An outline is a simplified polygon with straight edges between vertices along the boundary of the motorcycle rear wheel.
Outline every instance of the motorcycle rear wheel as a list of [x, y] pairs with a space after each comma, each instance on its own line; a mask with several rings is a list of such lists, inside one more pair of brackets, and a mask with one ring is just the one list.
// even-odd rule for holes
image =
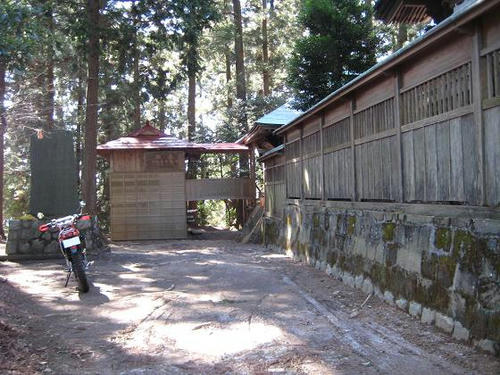
[[78, 282], [78, 290], [83, 293], [89, 292], [89, 285], [85, 271], [83, 263], [83, 255], [80, 251], [76, 254], [72, 255], [72, 263], [73, 271], [75, 275]]

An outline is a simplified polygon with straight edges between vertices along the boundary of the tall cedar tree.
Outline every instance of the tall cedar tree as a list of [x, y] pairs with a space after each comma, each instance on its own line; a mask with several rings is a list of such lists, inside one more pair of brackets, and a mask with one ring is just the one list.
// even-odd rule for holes
[[190, 0], [185, 2], [182, 7], [178, 12], [178, 16], [183, 21], [181, 42], [182, 50], [182, 59], [188, 78], [188, 139], [191, 141], [195, 140], [196, 132], [195, 112], [196, 106], [195, 100], [196, 96], [196, 83], [197, 75], [202, 69], [200, 53], [200, 41], [204, 30], [210, 26], [211, 22], [219, 18], [218, 17], [215, 1], [199, 0]]
[[[262, 45], [262, 68], [263, 90], [263, 96], [269, 96], [271, 92], [270, 89], [270, 83], [269, 58], [268, 28], [268, 22], [267, 7], [268, 0], [262, 0], [262, 18], [261, 25], [262, 33], [261, 31]], [[274, 6], [273, 1], [271, 0], [270, 7], [273, 8]]]
[[5, 1], [0, 3], [0, 31], [0, 69], [0, 239], [5, 237], [3, 226], [4, 182], [4, 139], [7, 128], [7, 118], [6, 114], [5, 103], [7, 88], [7, 77], [10, 70], [21, 68], [28, 56], [35, 40], [36, 29], [36, 21], [28, 22], [31, 19], [35, 18], [33, 10], [25, 1]]
[[99, 0], [88, 0], [87, 5], [89, 34], [88, 51], [88, 73], [87, 96], [86, 119], [84, 135], [84, 155], [82, 187], [82, 193], [83, 197], [86, 202], [86, 210], [91, 214], [97, 214], [96, 169], [97, 158], [96, 154], [97, 140], [98, 100], [99, 49], [99, 18], [100, 14], [99, 5]]
[[[188, 128], [188, 141], [195, 141], [197, 136], [196, 121], [196, 85], [197, 77], [202, 69], [202, 63], [200, 53], [200, 43], [203, 35], [203, 31], [211, 26], [212, 22], [217, 20], [219, 16], [215, 1], [211, 0], [184, 0], [176, 2], [172, 5], [173, 11], [179, 21], [177, 32], [180, 34], [179, 41], [179, 45], [181, 49], [181, 58], [185, 74], [188, 76], [188, 105], [187, 110]], [[190, 159], [188, 167], [188, 175], [193, 179], [196, 175], [196, 164]]]
[[[236, 85], [236, 97], [239, 103], [242, 107], [242, 110], [239, 114], [238, 119], [239, 129], [242, 134], [246, 133], [248, 129], [246, 101], [247, 99], [245, 69], [244, 58], [243, 37], [242, 14], [240, 0], [233, 0], [234, 27], [235, 31], [235, 53]], [[240, 159], [240, 173], [243, 175], [248, 175], [249, 163], [248, 157], [242, 153]], [[243, 225], [244, 219], [244, 202], [242, 199], [237, 206], [237, 224]]]
[[372, 10], [370, 6], [357, 0], [305, 0], [299, 16], [300, 22], [309, 34], [302, 37], [296, 42], [293, 54], [289, 64], [287, 80], [295, 95], [295, 106], [301, 110], [305, 110], [376, 63], [375, 55], [377, 44], [377, 39], [373, 29], [372, 21]]

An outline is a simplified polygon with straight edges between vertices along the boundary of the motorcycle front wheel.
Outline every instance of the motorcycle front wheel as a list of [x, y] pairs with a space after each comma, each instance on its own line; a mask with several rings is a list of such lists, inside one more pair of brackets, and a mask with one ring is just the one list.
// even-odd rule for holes
[[83, 261], [83, 255], [80, 251], [77, 253], [72, 255], [72, 263], [73, 271], [76, 277], [78, 284], [78, 291], [85, 293], [89, 291], [89, 285], [85, 271]]

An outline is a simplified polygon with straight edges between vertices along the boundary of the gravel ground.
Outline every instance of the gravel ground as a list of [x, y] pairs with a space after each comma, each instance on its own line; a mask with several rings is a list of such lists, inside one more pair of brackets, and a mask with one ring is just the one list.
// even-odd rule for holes
[[200, 240], [112, 243], [112, 252], [98, 256], [88, 275], [93, 285], [87, 294], [76, 293], [74, 280], [64, 289], [65, 274], [62, 268], [63, 261], [0, 262], [0, 373], [90, 374], [341, 374], [500, 374], [500, 360], [456, 341], [432, 327], [426, 326], [394, 307], [388, 306], [373, 296], [361, 307], [367, 296], [316, 270], [257, 245], [243, 245], [230, 240], [211, 240], [202, 236]]

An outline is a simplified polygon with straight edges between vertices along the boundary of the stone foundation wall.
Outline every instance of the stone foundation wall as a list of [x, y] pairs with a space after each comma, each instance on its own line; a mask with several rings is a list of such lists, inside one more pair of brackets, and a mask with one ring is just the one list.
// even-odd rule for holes
[[264, 243], [283, 249], [297, 259], [307, 263], [350, 285], [361, 289], [367, 293], [373, 293], [390, 304], [395, 305], [426, 323], [433, 324], [458, 339], [471, 342], [485, 350], [499, 354], [500, 344], [500, 220], [484, 218], [475, 220], [464, 216], [449, 217], [406, 214], [401, 212], [373, 211], [362, 209], [347, 209], [299, 205], [286, 205], [282, 219], [265, 218], [263, 226]]
[[[43, 222], [36, 220], [10, 220], [9, 223], [8, 237], [6, 245], [6, 253], [8, 259], [25, 259], [46, 258], [62, 256], [57, 239], [58, 235], [58, 231], [49, 231], [42, 233], [37, 229]], [[100, 251], [104, 246], [97, 222], [94, 219], [90, 222], [81, 222], [77, 225], [85, 237], [86, 248], [90, 252]]]

